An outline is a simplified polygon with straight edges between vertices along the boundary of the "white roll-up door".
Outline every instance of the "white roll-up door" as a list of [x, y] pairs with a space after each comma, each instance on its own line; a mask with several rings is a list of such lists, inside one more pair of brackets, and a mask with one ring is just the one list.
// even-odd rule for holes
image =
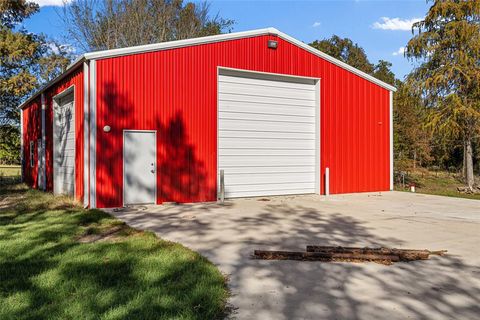
[[218, 82], [218, 99], [219, 103], [218, 118], [218, 170], [224, 170], [225, 178], [225, 197], [240, 197], [313, 193], [317, 192], [317, 173], [318, 167], [317, 118], [318, 110], [316, 81], [312, 79], [296, 78], [265, 74], [227, 70], [220, 70]]
[[54, 190], [54, 194], [59, 194], [74, 195], [75, 154], [75, 133], [74, 94], [72, 92], [62, 97], [55, 99], [54, 110]]

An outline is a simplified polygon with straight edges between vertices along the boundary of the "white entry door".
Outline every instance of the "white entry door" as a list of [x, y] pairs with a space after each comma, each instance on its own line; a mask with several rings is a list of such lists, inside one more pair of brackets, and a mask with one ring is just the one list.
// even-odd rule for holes
[[152, 204], [156, 203], [156, 132], [152, 131], [130, 131], [124, 131], [124, 158], [123, 162], [124, 168], [124, 205], [137, 204]]

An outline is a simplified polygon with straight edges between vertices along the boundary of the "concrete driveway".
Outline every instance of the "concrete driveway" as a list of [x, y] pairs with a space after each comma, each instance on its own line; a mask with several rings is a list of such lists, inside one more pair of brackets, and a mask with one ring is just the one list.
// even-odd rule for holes
[[[215, 204], [169, 205], [133, 208], [111, 213], [136, 228], [154, 231], [162, 238], [179, 242], [203, 254], [228, 275], [232, 295], [229, 304], [232, 310], [230, 318], [243, 319], [480, 319], [480, 201], [395, 192], [333, 196], [327, 198], [313, 195], [242, 199], [232, 200], [223, 206]], [[430, 260], [386, 266], [373, 263], [335, 263], [251, 260], [250, 256], [254, 249], [287, 249], [304, 250], [307, 244], [358, 246], [384, 246], [438, 250], [447, 248], [449, 255], [442, 257], [434, 257]]]

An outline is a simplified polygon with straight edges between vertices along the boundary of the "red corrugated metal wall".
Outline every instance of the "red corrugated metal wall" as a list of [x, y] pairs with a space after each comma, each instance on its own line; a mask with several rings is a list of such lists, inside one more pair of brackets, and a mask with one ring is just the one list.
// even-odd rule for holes
[[[24, 170], [24, 182], [32, 188], [38, 188], [38, 139], [41, 139], [41, 99], [38, 97], [30, 102], [29, 107], [23, 111], [23, 148]], [[32, 168], [30, 161], [30, 142], [33, 142], [34, 164]]]
[[[123, 129], [157, 129], [158, 170], [157, 181], [158, 203], [165, 201], [192, 202], [197, 201], [212, 201], [216, 199], [217, 87], [217, 66], [321, 78], [321, 173], [323, 182], [325, 168], [330, 167], [330, 193], [342, 193], [389, 190], [389, 91], [341, 68], [275, 36], [260, 36], [237, 40], [99, 60], [97, 66], [97, 207], [113, 207], [122, 205], [123, 166], [122, 159]], [[278, 39], [278, 50], [267, 49], [267, 39]], [[102, 132], [105, 125], [110, 125], [112, 129], [109, 133]]]
[[[53, 97], [73, 85], [74, 85], [75, 112], [75, 135], [76, 139], [75, 144], [75, 198], [82, 201], [84, 195], [83, 172], [83, 132], [83, 94], [84, 90], [83, 77], [83, 68], [79, 67], [46, 91], [45, 96], [46, 110], [45, 115], [46, 137], [46, 150], [45, 154], [46, 168], [46, 178], [47, 190], [52, 191], [53, 185]], [[31, 186], [36, 188], [38, 184], [36, 183], [38, 169], [36, 161], [34, 168], [30, 168], [29, 163], [29, 155], [27, 145], [34, 135], [41, 139], [41, 101], [39, 96], [25, 107], [23, 111], [24, 115], [24, 142], [25, 178], [26, 182]], [[35, 148], [37, 148], [37, 143], [35, 140]], [[38, 150], [35, 149], [35, 155]]]

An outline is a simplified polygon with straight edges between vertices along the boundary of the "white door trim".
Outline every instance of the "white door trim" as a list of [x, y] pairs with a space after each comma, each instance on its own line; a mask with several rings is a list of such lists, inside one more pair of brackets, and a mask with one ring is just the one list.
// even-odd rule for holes
[[43, 192], [44, 191], [46, 190], [46, 102], [45, 95], [43, 92], [41, 95], [41, 155], [37, 155], [40, 157], [41, 161], [42, 178], [41, 182]]
[[321, 172], [320, 173], [321, 163], [320, 145], [321, 141], [321, 130], [320, 126], [321, 108], [320, 91], [321, 93], [321, 78], [317, 77], [300, 76], [288, 74], [274, 73], [251, 70], [217, 66], [216, 83], [216, 97], [217, 101], [216, 108], [217, 127], [216, 136], [216, 150], [217, 154], [216, 165], [216, 187], [217, 189], [216, 196], [218, 200], [220, 196], [219, 175], [220, 177], [219, 162], [219, 102], [219, 79], [222, 71], [230, 71], [234, 73], [243, 74], [261, 75], [270, 76], [277, 76], [282, 78], [286, 78], [306, 80], [311, 80], [315, 81], [316, 95], [316, 117], [315, 121], [316, 127], [316, 132], [315, 151], [317, 162], [316, 160], [315, 177], [315, 189], [317, 194], [320, 194]]
[[83, 121], [84, 137], [83, 142], [84, 146], [83, 151], [83, 167], [84, 173], [83, 177], [84, 189], [83, 203], [85, 208], [89, 206], [89, 190], [90, 192], [89, 183], [89, 120], [89, 95], [90, 97], [89, 88], [89, 66], [88, 62], [83, 62], [83, 103], [84, 101], [83, 110]]
[[[53, 186], [52, 190], [55, 195], [55, 174], [56, 170], [55, 161], [55, 154], [56, 154], [54, 137], [55, 133], [55, 110], [59, 105], [57, 101], [69, 94], [73, 93], [73, 111], [74, 135], [76, 138], [76, 114], [75, 105], [76, 101], [75, 92], [75, 85], [71, 85], [56, 95], [52, 97], [52, 134], [53, 156], [53, 177], [52, 186]], [[74, 156], [73, 177], [74, 181], [73, 182], [73, 196], [75, 199], [76, 193], [76, 163], [77, 159], [76, 154], [76, 139], [74, 142]]]
[[155, 163], [154, 167], [155, 173], [154, 200], [154, 204], [157, 204], [157, 186], [158, 172], [157, 163], [158, 159], [157, 148], [158, 139], [157, 134], [157, 130], [144, 130], [128, 129], [124, 129], [122, 135], [122, 149], [123, 147], [122, 155], [122, 191], [122, 206], [124, 207], [126, 206], [125, 201], [125, 134], [128, 132], [136, 132], [155, 133], [155, 143], [154, 147], [155, 151]]
[[91, 60], [89, 66], [89, 208], [96, 208], [96, 123], [97, 119], [96, 106], [96, 94], [97, 90], [96, 85], [96, 60]]

